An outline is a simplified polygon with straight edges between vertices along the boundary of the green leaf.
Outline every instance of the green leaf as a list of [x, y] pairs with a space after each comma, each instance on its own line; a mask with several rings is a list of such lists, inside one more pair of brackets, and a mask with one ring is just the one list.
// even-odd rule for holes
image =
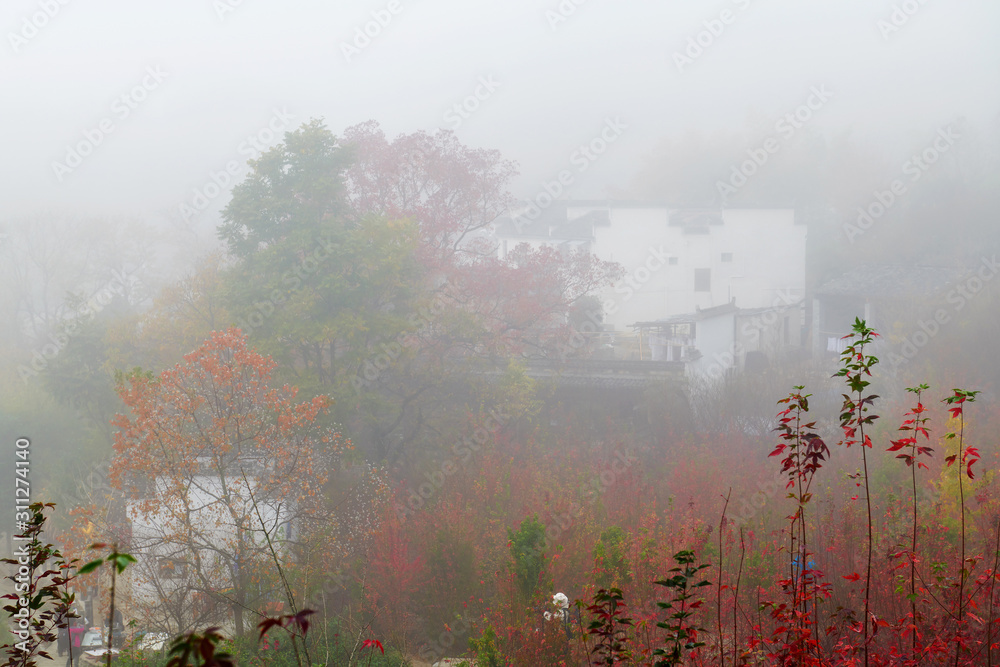
[[125, 553], [116, 553], [109, 557], [109, 561], [113, 560], [118, 573], [123, 573], [129, 564], [136, 563], [137, 561], [132, 555]]
[[89, 573], [95, 570], [101, 566], [104, 562], [104, 558], [100, 558], [95, 560], [91, 561], [80, 567], [77, 573], [79, 575], [84, 575]]

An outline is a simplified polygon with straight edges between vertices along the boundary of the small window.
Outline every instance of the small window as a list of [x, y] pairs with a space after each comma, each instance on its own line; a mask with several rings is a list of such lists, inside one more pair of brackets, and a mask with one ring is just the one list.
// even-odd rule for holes
[[678, 263], [678, 257], [674, 256], [670, 256], [668, 259], [668, 265], [677, 265]]
[[284, 522], [278, 529], [278, 537], [280, 540], [291, 541], [292, 537], [292, 526], [291, 522]]
[[187, 563], [184, 561], [180, 561], [168, 558], [161, 558], [158, 562], [160, 579], [171, 580], [184, 578], [186, 574], [186, 567]]
[[733, 253], [729, 252], [725, 252], [721, 254], [721, 261], [724, 263], [731, 263], [733, 260]]
[[694, 280], [694, 291], [699, 292], [706, 292], [711, 291], [710, 269], [706, 268], [701, 269], [695, 269]]

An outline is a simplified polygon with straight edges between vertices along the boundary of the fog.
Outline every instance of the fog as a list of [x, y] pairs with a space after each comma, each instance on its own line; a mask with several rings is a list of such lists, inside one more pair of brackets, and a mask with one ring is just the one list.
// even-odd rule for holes
[[[1000, 422], [997, 275], [1000, 271], [1000, 4], [994, 1], [556, 0], [373, 0], [360, 3], [179, 0], [169, 3], [7, 0], [0, 28], [0, 417], [5, 497], [30, 484], [30, 500], [56, 502], [44, 535], [76, 558], [96, 541], [138, 556], [119, 583], [130, 651], [147, 631], [161, 638], [220, 626], [242, 664], [304, 664], [298, 647], [331, 665], [371, 664], [428, 667], [444, 657], [476, 657], [487, 665], [589, 665], [601, 651], [584, 628], [598, 589], [623, 592], [629, 612], [652, 628], [675, 555], [696, 552], [713, 584], [696, 616], [707, 648], [685, 647], [691, 665], [737, 665], [736, 648], [843, 666], [871, 650], [909, 656], [912, 664], [980, 664], [993, 639], [995, 544], [1000, 544], [1000, 454], [991, 438]], [[108, 612], [104, 571], [77, 580], [78, 606], [97, 624]], [[645, 665], [667, 636], [618, 630], [634, 655], [615, 664]], [[26, 526], [25, 499], [0, 524], [5, 558]], [[789, 590], [796, 617], [750, 618]], [[277, 615], [284, 649], [257, 640], [254, 625]], [[830, 630], [805, 649], [803, 618]], [[163, 665], [162, 647], [147, 648], [135, 664]], [[306, 608], [318, 612], [309, 637], [294, 614]], [[919, 649], [907, 617], [937, 643]], [[962, 614], [973, 607], [992, 620], [973, 627]], [[935, 564], [919, 591], [914, 562]], [[918, 549], [918, 528], [939, 540]], [[868, 638], [868, 617], [887, 630]]]
[[[997, 127], [999, 53], [991, 37], [1000, 15], [995, 3], [918, 4], [919, 10], [892, 24], [895, 3], [858, 1], [797, 4], [746, 1], [699, 4], [670, 2], [572, 3], [512, 1], [485, 7], [459, 2], [404, 2], [367, 46], [353, 53], [356, 30], [386, 8], [385, 3], [353, 4], [306, 2], [290, 7], [271, 3], [198, 0], [174, 3], [167, 9], [111, 1], [91, 7], [60, 3], [49, 20], [37, 2], [9, 2], [4, 25], [6, 38], [0, 67], [6, 92], [2, 123], [4, 211], [28, 213], [44, 208], [81, 213], [125, 212], [153, 216], [173, 211], [229, 159], [246, 160], [239, 144], [265, 127], [276, 108], [290, 112], [296, 125], [319, 116], [335, 131], [373, 118], [391, 135], [446, 127], [468, 145], [497, 148], [521, 167], [514, 194], [529, 197], [541, 181], [565, 166], [575, 148], [593, 138], [607, 117], [620, 117], [628, 127], [618, 143], [573, 186], [574, 198], [599, 198], [627, 188], [654, 144], [690, 133], [753, 135], [755, 126], [770, 125], [803, 102], [811, 86], [825, 85], [833, 97], [809, 123], [809, 130], [830, 136], [847, 133], [874, 153], [894, 159], [920, 142], [929, 129], [964, 117], [988, 133]], [[77, 169], [59, 179], [52, 166], [104, 118], [113, 119], [114, 130]], [[497, 87], [458, 127], [445, 113], [475, 91], [480, 77], [492, 77]], [[125, 119], [113, 102], [142, 83], [149, 66], [164, 76]], [[677, 57], [727, 9], [732, 16], [719, 35], [702, 35], [702, 53], [679, 66]]]

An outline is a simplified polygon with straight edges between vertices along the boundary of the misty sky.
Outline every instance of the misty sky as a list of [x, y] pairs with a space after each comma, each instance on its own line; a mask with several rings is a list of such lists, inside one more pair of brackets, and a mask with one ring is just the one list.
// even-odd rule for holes
[[[627, 129], [573, 184], [573, 197], [604, 197], [609, 187], [626, 187], [659, 140], [695, 129], [710, 133], [768, 126], [806, 100], [813, 86], [824, 86], [832, 95], [809, 121], [817, 130], [847, 130], [892, 154], [925, 143], [928, 129], [964, 117], [987, 128], [997, 128], [1000, 4], [993, 0], [963, 2], [863, 0], [797, 2], [762, 0], [703, 2], [672, 0], [503, 1], [413, 0], [345, 2], [242, 0], [174, 0], [168, 3], [7, 0], [3, 14], [0, 77], [3, 84], [0, 178], [0, 209], [5, 213], [61, 212], [172, 215], [232, 159], [245, 174], [246, 138], [282, 124], [274, 110], [291, 113], [290, 130], [311, 117], [323, 117], [334, 134], [364, 120], [377, 119], [388, 134], [455, 127], [455, 116], [445, 114], [487, 80], [495, 87], [455, 132], [468, 145], [497, 148], [521, 166], [513, 194], [528, 198], [569, 163], [579, 145], [599, 136], [607, 120], [617, 118]], [[75, 169], [58, 177], [52, 166], [103, 122], [113, 129]], [[373, 13], [392, 18], [360, 53], [343, 54]], [[680, 70], [675, 59], [700, 32], [708, 47]], [[54, 14], [32, 37], [32, 19], [46, 8]], [[895, 6], [900, 29], [884, 35], [891, 20]], [[216, 221], [211, 211], [196, 222], [207, 229]], [[228, 194], [213, 200], [216, 209], [228, 202]], [[126, 97], [138, 85], [140, 101]]]

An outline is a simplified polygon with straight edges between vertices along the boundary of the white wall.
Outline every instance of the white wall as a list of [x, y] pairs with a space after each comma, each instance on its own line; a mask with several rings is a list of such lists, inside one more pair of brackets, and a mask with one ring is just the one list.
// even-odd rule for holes
[[[625, 278], [601, 296], [605, 306], [605, 320], [619, 330], [627, 330], [633, 322], [654, 320], [725, 304], [735, 297], [738, 308], [769, 307], [782, 300], [803, 298], [805, 283], [805, 225], [795, 225], [793, 210], [727, 210], [723, 212], [723, 225], [710, 225], [708, 234], [689, 234], [680, 226], [668, 226], [667, 208], [611, 208], [611, 226], [595, 228], [594, 255], [622, 264], [626, 271]], [[710, 292], [694, 292], [696, 268], [710, 269]], [[722, 262], [722, 253], [732, 253], [732, 262]], [[666, 256], [676, 256], [676, 265], [670, 265]]]
[[[619, 331], [628, 331], [634, 322], [657, 320], [725, 304], [734, 299], [739, 308], [772, 307], [795, 302], [804, 297], [806, 226], [795, 224], [793, 209], [731, 209], [722, 211], [723, 223], [709, 226], [707, 234], [686, 233], [683, 226], [668, 226], [670, 209], [656, 206], [618, 205], [611, 203], [610, 207], [570, 205], [566, 207], [566, 219], [571, 221], [595, 210], [609, 211], [610, 225], [596, 224], [590, 250], [601, 259], [618, 262], [626, 271], [623, 280], [599, 295], [604, 305], [605, 322]], [[502, 257], [519, 242], [528, 242], [534, 247], [564, 243], [560, 238], [519, 235], [501, 239], [498, 250]], [[710, 292], [695, 292], [695, 269], [710, 269]], [[732, 253], [732, 262], [722, 262], [723, 253]], [[585, 248], [589, 244], [577, 242], [575, 246]], [[675, 265], [668, 263], [671, 256], [677, 259]]]
[[[243, 478], [227, 479], [228, 497], [218, 476], [195, 475], [190, 478], [186, 498], [164, 494], [164, 479], [153, 484], [153, 500], [129, 502], [127, 511], [132, 527], [132, 552], [138, 560], [131, 577], [133, 599], [138, 603], [155, 607], [161, 602], [163, 594], [203, 585], [206, 580], [219, 590], [232, 586], [232, 573], [217, 550], [232, 555], [236, 550], [238, 531], [231, 512], [236, 513], [247, 530], [243, 537], [247, 552], [258, 558], [269, 558], [261, 523], [262, 519], [276, 550], [284, 550], [282, 543], [293, 520], [295, 509], [293, 502], [258, 498], [255, 511]], [[161, 576], [159, 562], [161, 558], [201, 562], [200, 580], [192, 568], [175, 578]], [[249, 478], [250, 489], [257, 490], [255, 478]]]
[[687, 365], [686, 370], [689, 376], [701, 375], [714, 379], [722, 377], [725, 372], [734, 367], [735, 363], [734, 349], [735, 343], [735, 313], [730, 313], [696, 322], [695, 345], [702, 355], [700, 359]]

